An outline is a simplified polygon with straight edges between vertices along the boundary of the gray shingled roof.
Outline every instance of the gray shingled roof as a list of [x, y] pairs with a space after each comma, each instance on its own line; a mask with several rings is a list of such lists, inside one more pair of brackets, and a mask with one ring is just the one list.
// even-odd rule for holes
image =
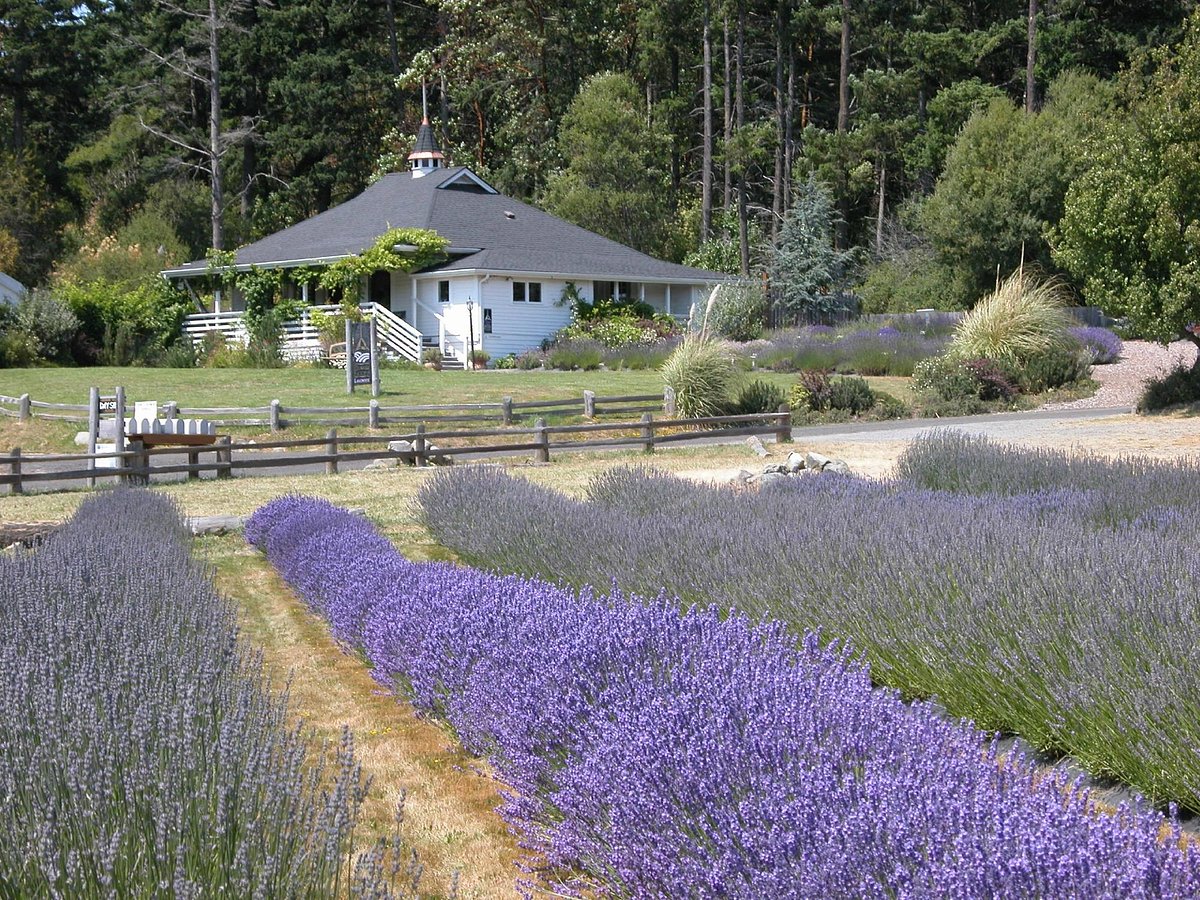
[[[391, 227], [430, 228], [449, 240], [451, 248], [471, 252], [454, 258], [434, 268], [446, 272], [467, 269], [594, 278], [608, 280], [651, 280], [701, 283], [728, 278], [721, 274], [660, 261], [499, 193], [486, 193], [442, 187], [463, 171], [463, 167], [436, 169], [416, 179], [409, 172], [386, 175], [351, 200], [236, 251], [236, 264], [263, 266], [325, 261], [363, 252]], [[206, 270], [207, 263], [202, 259], [168, 271], [175, 276]]]

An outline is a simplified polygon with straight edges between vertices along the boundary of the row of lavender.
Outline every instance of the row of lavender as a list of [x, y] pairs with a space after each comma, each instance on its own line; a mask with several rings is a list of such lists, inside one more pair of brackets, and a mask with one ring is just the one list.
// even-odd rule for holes
[[1198, 483], [1200, 466], [1093, 462], [1089, 478], [1069, 459], [1012, 459], [1007, 451], [952, 438], [914, 448], [901, 466], [938, 484], [977, 484], [988, 470], [1033, 481], [1039, 489], [1011, 496], [933, 491], [903, 480], [885, 484], [850, 478], [789, 479], [757, 491], [716, 490], [652, 472], [619, 469], [595, 479], [587, 501], [578, 501], [493, 470], [477, 469], [438, 475], [421, 496], [425, 521], [437, 539], [477, 566], [651, 594], [657, 592], [784, 621], [798, 633], [814, 630], [851, 642], [869, 659], [875, 679], [911, 697], [935, 697], [954, 715], [971, 718], [985, 728], [1020, 734], [1039, 749], [1073, 754], [1094, 774], [1114, 776], [1154, 798], [1200, 811], [1200, 598], [1200, 516], [1185, 485]]
[[270, 694], [258, 661], [239, 644], [233, 610], [216, 592], [203, 567], [191, 560], [179, 515], [169, 502], [147, 492], [108, 493], [85, 501], [71, 522], [35, 553], [0, 558], [0, 845], [0, 895], [18, 897], [267, 897], [392, 896], [379, 847], [351, 867], [348, 849], [364, 787], [348, 736], [325, 770], [305, 761], [315, 750], [290, 723], [286, 699]]
[[[867, 667], [810, 632], [799, 644], [785, 627], [695, 606], [681, 612], [674, 600], [578, 593], [540, 581], [441, 564], [407, 562], [365, 519], [321, 501], [292, 497], [275, 500], [252, 516], [246, 533], [343, 642], [363, 650], [380, 681], [399, 686], [419, 707], [448, 721], [466, 747], [491, 759], [508, 789], [503, 811], [555, 871], [573, 873], [575, 883], [636, 897], [876, 897], [897, 896], [1184, 897], [1200, 892], [1200, 855], [1152, 811], [1123, 809], [1115, 816], [1100, 815], [1062, 777], [1039, 775], [1020, 758], [1001, 759], [981, 731], [948, 722], [924, 704], [907, 705], [893, 692], [874, 689]], [[508, 507], [507, 485], [496, 481], [494, 503]]]

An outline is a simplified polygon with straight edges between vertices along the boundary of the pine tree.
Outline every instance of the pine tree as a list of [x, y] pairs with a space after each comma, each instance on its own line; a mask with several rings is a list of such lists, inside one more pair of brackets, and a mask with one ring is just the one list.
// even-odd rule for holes
[[855, 252], [835, 249], [833, 238], [837, 221], [830, 192], [812, 175], [807, 181], [797, 187], [792, 205], [786, 214], [770, 271], [775, 304], [786, 313], [814, 321], [827, 319], [846, 306], [850, 298], [845, 289]]

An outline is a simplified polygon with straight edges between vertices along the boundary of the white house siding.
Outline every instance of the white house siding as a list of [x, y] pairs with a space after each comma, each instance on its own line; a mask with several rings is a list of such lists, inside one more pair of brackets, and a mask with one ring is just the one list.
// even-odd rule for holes
[[[572, 309], [567, 305], [558, 303], [567, 282], [563, 280], [549, 280], [535, 276], [492, 276], [485, 281], [480, 278], [481, 300], [475, 311], [477, 336], [482, 332], [483, 308], [492, 310], [492, 333], [483, 335], [482, 345], [493, 359], [512, 353], [519, 353], [539, 346], [542, 341], [570, 323]], [[541, 302], [513, 301], [513, 281], [536, 282], [541, 284]], [[591, 282], [575, 282], [585, 299], [591, 298]]]

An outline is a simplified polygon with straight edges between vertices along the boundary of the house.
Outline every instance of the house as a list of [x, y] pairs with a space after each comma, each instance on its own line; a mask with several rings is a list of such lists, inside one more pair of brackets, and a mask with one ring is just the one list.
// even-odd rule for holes
[[16, 305], [26, 293], [26, 287], [15, 279], [10, 276], [0, 272], [0, 305]]
[[[471, 345], [495, 357], [535, 347], [570, 322], [571, 309], [560, 299], [570, 283], [586, 301], [614, 298], [642, 300], [666, 315], [686, 316], [693, 302], [707, 296], [707, 288], [728, 276], [658, 260], [502, 194], [468, 168], [446, 166], [427, 119], [422, 123], [407, 172], [387, 174], [353, 199], [236, 251], [236, 269], [324, 266], [364, 251], [390, 228], [413, 227], [432, 230], [449, 241], [448, 260], [418, 272], [380, 271], [366, 279], [362, 295], [381, 320], [381, 334], [396, 336], [389, 350], [416, 359], [422, 347], [437, 347], [450, 359], [463, 359]], [[237, 328], [239, 299], [188, 320], [186, 327], [194, 337], [211, 327]], [[204, 275], [209, 265], [203, 259], [162, 273], [168, 278], [185, 280]], [[319, 305], [327, 301], [322, 291], [303, 289], [304, 299]]]

